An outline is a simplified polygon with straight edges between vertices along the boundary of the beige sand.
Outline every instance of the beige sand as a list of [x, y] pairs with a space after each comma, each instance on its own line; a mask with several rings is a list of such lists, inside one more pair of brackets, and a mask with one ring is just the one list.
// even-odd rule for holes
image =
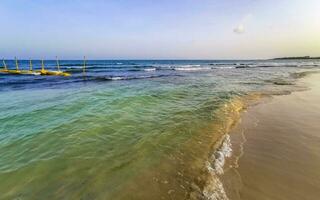
[[242, 121], [231, 133], [231, 139], [234, 150], [233, 156], [227, 165], [233, 166], [225, 170], [225, 174], [221, 178], [230, 200], [240, 199], [245, 200], [320, 200], [320, 74], [313, 74], [300, 80], [300, 84], [305, 84], [311, 89], [303, 92], [295, 92], [289, 95], [275, 96], [256, 106], [249, 108], [249, 110], [243, 114]]

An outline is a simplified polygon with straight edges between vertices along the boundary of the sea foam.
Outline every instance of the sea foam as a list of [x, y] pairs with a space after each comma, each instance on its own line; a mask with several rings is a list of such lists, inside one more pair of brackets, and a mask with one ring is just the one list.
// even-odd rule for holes
[[179, 71], [197, 71], [208, 70], [212, 69], [209, 67], [177, 67], [173, 68], [174, 70]]
[[208, 181], [206, 185], [203, 190], [203, 194], [206, 199], [211, 200], [228, 200], [228, 198], [225, 191], [222, 183], [218, 176], [223, 174], [224, 172], [223, 168], [225, 163], [226, 158], [231, 157], [232, 153], [231, 143], [229, 135], [226, 135], [221, 145], [218, 149], [218, 150], [214, 152], [211, 158], [212, 159], [207, 162], [207, 169], [210, 176]]
[[223, 167], [225, 163], [225, 159], [232, 156], [232, 151], [230, 137], [231, 136], [227, 135], [226, 136], [221, 146], [212, 156], [213, 163], [215, 171], [219, 174], [224, 174]]
[[153, 71], [156, 71], [156, 68], [147, 68], [143, 70], [147, 72]]

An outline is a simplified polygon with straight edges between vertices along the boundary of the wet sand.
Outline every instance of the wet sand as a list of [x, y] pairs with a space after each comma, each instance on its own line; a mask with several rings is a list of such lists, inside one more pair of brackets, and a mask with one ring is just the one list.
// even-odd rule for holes
[[233, 150], [233, 155], [225, 166], [225, 173], [221, 178], [229, 199], [234, 200], [299, 200], [303, 199], [310, 200], [316, 200], [320, 199], [320, 74], [313, 74], [299, 80], [298, 84], [306, 85], [309, 89], [305, 91], [295, 92], [289, 95], [275, 96], [265, 99], [262, 103], [250, 108], [243, 114], [242, 119], [238, 126], [230, 133]]

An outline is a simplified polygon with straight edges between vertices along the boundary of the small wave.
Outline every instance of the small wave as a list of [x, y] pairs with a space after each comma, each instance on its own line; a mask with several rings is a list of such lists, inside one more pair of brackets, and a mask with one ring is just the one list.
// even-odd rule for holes
[[156, 71], [156, 68], [147, 68], [143, 70], [147, 72]]
[[108, 79], [115, 80], [125, 80], [129, 78], [125, 77], [111, 77]]
[[320, 64], [304, 64], [301, 66], [310, 67], [319, 67], [320, 65]]
[[117, 77], [107, 77], [104, 79], [109, 80], [116, 80], [114, 81], [121, 80], [130, 80], [139, 79], [152, 78], [156, 78], [152, 76], [145, 76], [131, 77], [119, 76]]
[[280, 67], [299, 67], [299, 65], [295, 65], [281, 64], [283, 65], [279, 64], [272, 64], [260, 65], [256, 65], [251, 64], [247, 65], [238, 65], [234, 68], [265, 68]]
[[134, 71], [132, 72], [139, 71], [143, 71], [147, 72], [159, 70], [157, 68], [146, 66], [140, 66], [142, 67], [138, 67], [127, 69], [127, 71]]
[[137, 78], [135, 77], [116, 76], [93, 76], [94, 77], [89, 77], [89, 80], [96, 81], [112, 81], [123, 80], [128, 80]]
[[173, 70], [180, 71], [201, 71], [213, 69], [209, 67], [176, 67], [174, 68], [173, 69]]
[[60, 64], [60, 66], [64, 67], [62, 66], [66, 66], [68, 68], [77, 66], [81, 66], [82, 68], [83, 64], [84, 63], [79, 64], [81, 63], [78, 63], [74, 64]]
[[237, 63], [211, 63], [208, 65], [215, 66], [219, 66], [232, 65], [237, 65]]
[[146, 75], [144, 76], [97, 76], [99, 77], [93, 76], [87, 76], [88, 81], [89, 80], [96, 81], [112, 81], [127, 80], [144, 79], [157, 78], [169, 76], [179, 76], [177, 75]]
[[233, 66], [221, 66], [217, 67], [213, 67], [210, 69], [234, 69], [237, 67]]
[[230, 136], [227, 134], [224, 139], [222, 143], [218, 149], [212, 156], [211, 162], [207, 162], [207, 169], [209, 173], [210, 177], [210, 178], [203, 190], [203, 195], [204, 195], [206, 199], [213, 200], [228, 200], [228, 198], [224, 189], [223, 185], [218, 176], [224, 173], [223, 167], [224, 167], [225, 162], [226, 158], [231, 157], [232, 152]]
[[234, 67], [238, 69], [239, 68], [251, 68], [253, 66], [245, 65], [242, 65]]
[[295, 85], [294, 82], [287, 80], [266, 80], [265, 82], [274, 84], [275, 85]]
[[223, 185], [221, 181], [212, 173], [212, 181], [207, 185], [206, 186], [203, 191], [203, 196], [208, 200], [229, 200], [229, 198], [228, 198]]
[[222, 174], [224, 173], [223, 168], [225, 163], [225, 159], [231, 156], [232, 154], [231, 142], [229, 134], [228, 136], [227, 134], [220, 148], [212, 155], [213, 165], [213, 170], [218, 174]]
[[308, 71], [298, 72], [292, 73], [291, 72], [290, 77], [297, 79], [302, 78], [314, 73], [320, 73], [320, 70], [313, 70], [312, 71]]
[[[86, 67], [91, 66], [103, 66], [118, 65], [123, 65], [125, 64], [120, 62], [116, 62], [114, 63], [86, 63]], [[60, 64], [60, 66], [71, 67], [82, 67], [84, 65], [81, 61], [81, 63], [68, 63], [70, 64], [66, 63]], [[128, 63], [128, 65], [132, 65], [130, 64]]]
[[36, 75], [37, 76], [42, 74], [39, 72], [32, 72], [31, 75]]
[[185, 68], [192, 67], [200, 67], [202, 66], [198, 64], [196, 65], [181, 65], [181, 67], [187, 67]]

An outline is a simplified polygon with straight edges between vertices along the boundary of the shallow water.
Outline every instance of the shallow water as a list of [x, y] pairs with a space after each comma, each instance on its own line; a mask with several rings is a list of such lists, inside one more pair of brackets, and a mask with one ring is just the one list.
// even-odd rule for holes
[[318, 122], [320, 118], [320, 92], [319, 88], [320, 82], [320, 76], [317, 74], [306, 78], [299, 82], [310, 87], [312, 89], [301, 92], [296, 92], [287, 96], [276, 96], [257, 106], [249, 109], [244, 115], [241, 123], [236, 129], [232, 131], [231, 138], [234, 154], [231, 158], [227, 166], [231, 166], [222, 177], [226, 189], [230, 199], [235, 200], [241, 199], [250, 200], [258, 199], [291, 200], [297, 200], [302, 199], [315, 200], [319, 199], [320, 193], [320, 150], [319, 146], [320, 138], [319, 132], [320, 126]]
[[[133, 199], [150, 198], [159, 199], [210, 198], [216, 195], [217, 176], [206, 169], [209, 165], [216, 166], [211, 160], [212, 152], [223, 140], [223, 136], [239, 116], [242, 106], [242, 99], [249, 95], [281, 93], [297, 89], [295, 72], [319, 70], [320, 61], [297, 61], [88, 61], [86, 73], [82, 74], [82, 61], [60, 61], [61, 68], [72, 73], [72, 77], [50, 77], [27, 75], [0, 75], [0, 193], [2, 198], [7, 199], [19, 198], [26, 199], [44, 198], [61, 199], [125, 199], [129, 197]], [[47, 61], [47, 68], [54, 69], [55, 61]], [[28, 61], [21, 61], [19, 67], [27, 69]], [[7, 61], [7, 65], [13, 69], [13, 61]], [[40, 66], [38, 62], [33, 62], [36, 68]]]

